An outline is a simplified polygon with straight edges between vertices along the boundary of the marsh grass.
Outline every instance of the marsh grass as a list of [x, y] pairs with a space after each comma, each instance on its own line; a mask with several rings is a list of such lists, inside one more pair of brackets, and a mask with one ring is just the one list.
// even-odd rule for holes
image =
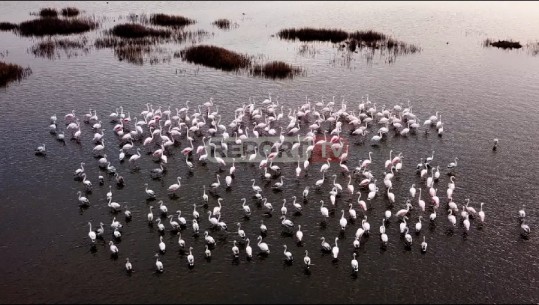
[[531, 42], [527, 44], [527, 48], [529, 53], [533, 56], [537, 56], [539, 53], [539, 42]]
[[24, 68], [20, 66], [15, 64], [11, 64], [0, 61], [0, 87], [6, 87], [10, 82], [15, 81], [19, 81], [29, 76], [33, 71], [29, 68]]
[[96, 49], [110, 48], [114, 50], [115, 56], [121, 61], [126, 61], [133, 64], [142, 65], [148, 58], [150, 64], [155, 64], [162, 62], [170, 61], [172, 57], [171, 54], [164, 56], [159, 56], [155, 55], [167, 53], [162, 49], [158, 48], [157, 45], [170, 42], [180, 43], [186, 41], [190, 41], [194, 43], [199, 42], [210, 33], [200, 30], [198, 31], [172, 31], [169, 36], [163, 35], [145, 36], [133, 38], [126, 38], [112, 35], [110, 31], [106, 32], [105, 36], [97, 38], [94, 43]]
[[59, 18], [41, 18], [37, 19], [31, 20], [20, 23], [18, 31], [21, 36], [35, 36], [58, 35], [80, 34], [98, 28], [98, 23], [89, 18], [57, 19]]
[[298, 40], [303, 42], [308, 41], [327, 41], [331, 42], [336, 43], [344, 41], [350, 37], [348, 33], [342, 30], [338, 29], [326, 29], [304, 28], [297, 29], [295, 28], [280, 30], [277, 34], [281, 39], [292, 40]]
[[314, 42], [318, 41], [323, 42], [341, 43], [339, 49], [347, 49], [351, 52], [355, 52], [359, 49], [368, 48], [372, 49], [389, 50], [396, 54], [402, 54], [415, 53], [420, 51], [419, 47], [396, 40], [383, 33], [372, 30], [362, 31], [357, 31], [349, 33], [339, 29], [327, 29], [323, 28], [319, 29], [311, 28], [293, 28], [280, 30], [277, 35], [282, 39], [291, 40], [298, 40], [304, 42]]
[[251, 64], [250, 58], [246, 55], [240, 54], [220, 47], [204, 45], [199, 45], [197, 46], [192, 46], [180, 52], [182, 59], [192, 63], [198, 64], [226, 71], [230, 71], [239, 70], [243, 68], [248, 68]]
[[484, 48], [485, 47], [489, 47], [491, 46], [504, 49], [519, 49], [523, 47], [520, 43], [520, 42], [509, 40], [499, 40], [495, 41], [491, 39], [486, 39], [483, 43]]
[[275, 79], [292, 78], [297, 75], [301, 74], [301, 69], [292, 66], [284, 62], [280, 61], [273, 61], [262, 65], [257, 65], [259, 64], [253, 66], [250, 71], [252, 75], [257, 76], [263, 76], [269, 78]]
[[164, 30], [151, 28], [140, 24], [130, 23], [123, 24], [119, 24], [113, 27], [110, 31], [112, 35], [123, 38], [143, 38], [148, 37], [167, 38], [171, 37], [172, 33], [170, 30]]
[[43, 17], [44, 18], [55, 18], [58, 16], [58, 12], [56, 9], [52, 8], [42, 8], [39, 12], [39, 16]]
[[233, 23], [228, 19], [221, 18], [223, 19], [218, 19], [212, 23], [212, 25], [217, 26], [219, 29], [228, 30], [232, 28], [236, 28], [240, 26], [236, 23]]
[[149, 22], [154, 25], [164, 26], [168, 27], [179, 28], [195, 23], [195, 20], [190, 19], [182, 16], [177, 15], [157, 14], [152, 14], [151, 16], [150, 14]]
[[5, 22], [0, 22], [0, 31], [9, 31], [13, 30], [18, 29], [18, 25], [13, 23]]
[[30, 50], [34, 55], [38, 57], [42, 57], [50, 59], [60, 58], [61, 50], [68, 58], [80, 55], [79, 51], [85, 54], [89, 53], [88, 39], [84, 37], [77, 39], [50, 39], [39, 42], [33, 46]]
[[73, 7], [66, 7], [61, 10], [61, 15], [65, 17], [74, 17], [78, 15], [79, 15], [80, 11], [77, 8]]

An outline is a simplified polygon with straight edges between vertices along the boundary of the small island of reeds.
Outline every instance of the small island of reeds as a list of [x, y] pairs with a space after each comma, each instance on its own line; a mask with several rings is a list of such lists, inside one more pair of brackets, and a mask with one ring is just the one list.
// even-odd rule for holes
[[297, 40], [305, 42], [310, 41], [329, 41], [335, 43], [341, 42], [349, 38], [349, 34], [343, 30], [337, 29], [326, 29], [304, 28], [297, 29], [295, 28], [290, 29], [284, 29], [278, 32], [278, 36], [282, 39], [291, 40]]
[[189, 62], [223, 70], [226, 71], [231, 71], [249, 67], [251, 63], [249, 57], [220, 47], [205, 45], [199, 45], [190, 47], [182, 51], [180, 54], [183, 59]]
[[284, 62], [280, 61], [274, 61], [261, 65], [254, 65], [251, 70], [251, 73], [256, 76], [263, 76], [269, 78], [275, 79], [280, 78], [290, 78], [301, 73], [301, 69], [292, 66]]
[[13, 23], [7, 22], [0, 22], [0, 31], [9, 31], [13, 30], [18, 29], [18, 25]]
[[148, 37], [167, 38], [171, 36], [172, 32], [168, 30], [164, 30], [151, 28], [140, 24], [132, 23], [127, 23], [123, 24], [119, 24], [113, 27], [110, 31], [112, 35], [123, 38], [144, 38]]
[[230, 20], [223, 18], [219, 19], [218, 19], [211, 24], [215, 26], [216, 26], [220, 29], [228, 30], [229, 29], [232, 27], [232, 23]]
[[323, 42], [342, 43], [341, 48], [347, 47], [349, 51], [354, 52], [359, 48], [369, 48], [373, 50], [389, 50], [394, 52], [394, 54], [401, 54], [414, 53], [420, 51], [419, 47], [396, 40], [382, 33], [373, 30], [349, 32], [339, 29], [311, 28], [307, 27], [295, 29], [297, 28], [284, 29], [278, 32], [277, 36], [282, 39], [289, 40], [298, 40], [304, 42], [314, 42], [316, 41]]
[[65, 7], [67, 8], [63, 8], [61, 11], [62, 16], [67, 17], [73, 17], [79, 15], [80, 11], [77, 8], [73, 7]]
[[154, 25], [164, 26], [171, 27], [182, 27], [195, 23], [195, 21], [191, 19], [181, 16], [176, 15], [156, 14], [152, 14], [149, 19], [149, 22]]
[[58, 12], [56, 9], [52, 8], [42, 8], [39, 12], [39, 16], [43, 17], [44, 18], [55, 18], [58, 16]]
[[519, 41], [505, 40], [498, 40], [496, 41], [492, 39], [486, 39], [483, 44], [486, 48], [487, 47], [491, 46], [504, 49], [517, 49], [522, 48], [522, 46]]
[[64, 51], [68, 58], [74, 56], [78, 55], [77, 50], [81, 50], [84, 54], [89, 52], [89, 48], [87, 44], [88, 40], [86, 37], [84, 37], [77, 39], [51, 39], [40, 41], [29, 50], [36, 56], [51, 59], [60, 58], [60, 50]]
[[41, 18], [22, 22], [19, 26], [18, 32], [23, 36], [35, 36], [58, 35], [63, 35], [78, 34], [90, 31], [98, 27], [98, 23], [89, 18], [76, 18], [70, 19], [48, 18]]
[[9, 83], [13, 81], [19, 81], [24, 78], [30, 75], [32, 72], [30, 68], [24, 68], [20, 66], [15, 64], [11, 64], [0, 61], [0, 87], [5, 87]]

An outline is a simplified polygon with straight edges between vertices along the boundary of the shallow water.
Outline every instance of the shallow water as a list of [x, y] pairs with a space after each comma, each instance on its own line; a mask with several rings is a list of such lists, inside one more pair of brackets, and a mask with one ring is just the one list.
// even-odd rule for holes
[[[33, 75], [0, 91], [1, 139], [4, 151], [0, 164], [0, 292], [2, 302], [217, 303], [221, 302], [256, 303], [331, 303], [448, 302], [471, 303], [538, 302], [539, 260], [534, 256], [539, 243], [534, 233], [537, 224], [538, 168], [534, 158], [539, 146], [536, 100], [539, 95], [539, 58], [521, 50], [506, 51], [482, 47], [483, 40], [512, 38], [524, 43], [538, 39], [539, 25], [536, 20], [539, 4], [532, 2], [403, 3], [303, 2], [299, 3], [197, 2], [164, 3], [74, 2], [88, 15], [109, 17], [106, 27], [130, 13], [175, 13], [198, 20], [190, 29], [203, 29], [214, 34], [202, 41], [269, 60], [281, 60], [304, 67], [305, 75], [289, 80], [271, 80], [195, 66], [175, 59], [163, 64], [138, 66], [117, 60], [110, 49], [92, 50], [88, 55], [54, 60], [36, 58], [26, 50], [39, 39], [22, 38], [8, 32], [0, 32], [0, 51], [10, 51], [2, 60], [33, 68]], [[350, 223], [339, 241], [339, 262], [333, 262], [330, 255], [320, 253], [320, 237], [324, 235], [330, 244], [339, 233], [340, 210], [358, 199], [343, 192], [326, 228], [320, 228], [319, 199], [329, 203], [330, 178], [318, 193], [312, 189], [302, 215], [289, 216], [304, 232], [304, 246], [296, 246], [295, 238], [281, 235], [279, 211], [283, 198], [301, 197], [303, 188], [319, 179], [320, 163], [311, 165], [307, 178], [294, 178], [296, 163], [280, 164], [285, 181], [282, 193], [274, 193], [270, 187], [277, 179], [265, 184], [258, 168], [240, 163], [230, 192], [221, 187], [217, 193], [224, 198], [223, 213], [229, 232], [211, 232], [218, 241], [211, 262], [204, 261], [204, 237], [194, 238], [190, 227], [193, 202], [203, 217], [202, 186], [215, 182], [216, 164], [196, 165], [193, 174], [188, 173], [183, 156], [176, 149], [168, 159], [168, 171], [162, 181], [151, 180], [147, 171], [157, 166], [144, 154], [139, 163], [140, 171], [131, 171], [127, 162], [119, 163], [116, 142], [106, 116], [121, 105], [135, 117], [149, 104], [182, 108], [188, 99], [196, 106], [213, 98], [226, 125], [233, 119], [233, 110], [249, 102], [249, 96], [260, 102], [270, 94], [287, 108], [302, 105], [307, 97], [312, 100], [347, 99], [349, 109], [354, 109], [366, 93], [373, 102], [390, 107], [410, 100], [421, 122], [438, 110], [444, 123], [444, 135], [418, 133], [407, 138], [391, 136], [378, 147], [351, 144], [348, 165], [352, 169], [372, 151], [372, 168], [381, 191], [369, 204], [370, 237], [363, 239], [357, 256], [360, 267], [356, 278], [351, 275], [352, 240], [360, 222]], [[406, 250], [395, 217], [388, 226], [389, 245], [381, 251], [378, 231], [387, 203], [382, 182], [383, 164], [391, 151], [404, 153], [403, 169], [392, 181], [397, 200], [391, 211], [402, 209], [412, 183], [423, 186], [423, 199], [428, 202], [428, 191], [415, 172], [415, 165], [435, 151], [434, 163], [443, 173], [437, 185], [442, 207], [446, 207], [447, 164], [458, 156], [454, 197], [460, 207], [468, 197], [476, 210], [483, 201], [487, 221], [481, 228], [474, 219], [466, 237], [460, 224], [450, 235], [446, 211], [439, 209], [435, 228], [424, 221], [421, 236], [414, 235], [412, 250]], [[97, 161], [91, 157], [93, 130], [82, 123], [82, 144], [69, 141], [64, 146], [48, 133], [49, 117], [55, 112], [63, 123], [63, 115], [74, 109], [79, 116], [90, 108], [96, 109], [105, 127], [107, 155], [126, 180], [124, 189], [112, 188], [114, 201], [127, 203], [135, 216], [126, 224], [122, 213], [115, 215], [124, 225], [118, 260], [111, 259], [108, 246], [98, 242], [95, 253], [90, 252], [87, 221], [105, 223], [106, 241], [110, 240], [112, 217], [105, 196], [112, 178], [99, 187]], [[330, 44], [315, 43], [315, 56], [298, 54], [301, 43], [284, 41], [272, 36], [282, 28], [303, 26], [330, 27], [348, 30], [375, 29], [422, 48], [421, 53], [398, 56], [392, 64], [376, 54], [371, 61], [356, 53], [350, 62]], [[148, 205], [144, 192], [145, 181], [172, 210], [181, 209], [190, 224], [181, 236], [194, 248], [195, 268], [187, 268], [186, 255], [178, 252], [177, 237], [166, 232], [167, 253], [160, 258], [166, 268], [164, 274], [155, 274], [154, 257], [159, 241], [157, 226], [147, 227]], [[242, 247], [239, 261], [232, 261], [231, 249], [238, 221], [249, 236], [255, 253], [260, 219], [264, 219], [270, 231], [264, 241], [270, 244], [271, 255], [247, 261]], [[28, 13], [50, 5], [59, 8], [69, 5], [63, 2], [1, 2], [0, 21], [19, 22], [31, 18]], [[90, 208], [82, 211], [77, 207], [76, 192], [83, 189], [81, 183], [73, 180], [73, 172], [84, 160], [88, 177], [94, 183]], [[267, 219], [252, 197], [251, 178], [255, 179], [277, 211]], [[517, 214], [524, 203], [532, 233], [527, 240], [521, 238]], [[227, 32], [210, 26], [217, 18], [229, 18], [240, 26]], [[166, 197], [166, 188], [176, 182], [176, 176], [182, 176], [179, 200]], [[241, 200], [245, 196], [254, 214], [248, 222], [242, 218]], [[282, 244], [287, 244], [295, 259], [292, 265], [283, 264]], [[303, 252], [307, 249], [314, 265], [309, 275], [303, 271]], [[125, 257], [129, 257], [137, 271], [129, 276], [123, 270]], [[34, 148], [45, 142], [47, 157], [35, 157]], [[421, 254], [419, 244], [424, 234], [429, 244], [427, 254]], [[410, 220], [412, 227], [419, 216], [416, 197]], [[492, 138], [500, 138], [499, 150], [492, 152]], [[349, 179], [339, 174], [336, 181], [345, 187]], [[217, 198], [210, 195], [209, 210], [217, 205]], [[329, 172], [338, 174], [338, 163], [332, 163]], [[187, 45], [167, 45], [173, 52]], [[207, 217], [201, 223], [201, 231], [208, 227]], [[179, 148], [190, 145], [183, 137]]]

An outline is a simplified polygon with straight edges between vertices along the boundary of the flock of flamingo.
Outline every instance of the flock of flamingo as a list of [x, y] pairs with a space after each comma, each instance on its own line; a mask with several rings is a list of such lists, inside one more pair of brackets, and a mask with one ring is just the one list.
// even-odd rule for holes
[[[59, 129], [56, 115], [51, 116], [50, 133], [65, 144], [66, 139], [81, 143], [81, 122], [93, 130], [93, 154], [101, 174], [97, 177], [100, 187], [104, 187], [106, 174], [121, 189], [126, 180], [112, 163], [119, 164], [127, 160], [128, 166], [117, 166], [125, 170], [137, 170], [143, 151], [159, 166], [149, 171], [151, 179], [161, 179], [166, 176], [167, 166], [180, 166], [167, 161], [184, 139], [190, 143], [179, 151], [185, 156], [186, 170], [196, 174], [197, 167], [217, 166], [216, 182], [204, 186], [200, 202], [206, 211], [200, 214], [195, 203], [189, 217], [179, 209], [171, 213], [163, 200], [158, 200], [158, 214], [154, 215], [152, 201], [158, 199], [157, 192], [149, 189], [147, 183], [137, 181], [148, 201], [148, 215], [134, 215], [127, 206], [113, 201], [112, 184], [106, 196], [113, 217], [108, 230], [101, 221], [96, 229], [89, 221], [88, 239], [93, 248], [99, 240], [108, 245], [112, 256], [117, 258], [121, 252], [115, 241], [121, 238], [123, 227], [117, 217], [122, 210], [127, 222], [133, 217], [145, 217], [150, 226], [157, 224], [159, 235], [155, 257], [156, 272], [164, 272], [164, 266], [160, 258], [168, 248], [162, 236], [167, 230], [179, 237], [175, 248], [186, 254], [187, 266], [194, 268], [196, 251], [210, 261], [217, 240], [211, 235], [229, 231], [222, 217], [226, 210], [241, 210], [242, 219], [234, 222], [238, 229], [231, 233], [236, 237], [230, 242], [230, 255], [237, 260], [243, 251], [248, 261], [255, 255], [270, 256], [270, 246], [264, 240], [268, 233], [282, 230], [283, 236], [293, 238], [300, 246], [318, 244], [320, 249], [338, 260], [341, 246], [337, 235], [331, 245], [323, 235], [317, 240], [306, 240], [300, 224], [294, 223], [289, 214], [296, 216], [295, 220], [308, 211], [304, 208], [313, 197], [312, 188], [319, 194], [323, 185], [330, 183], [329, 200], [320, 200], [325, 196], [316, 194], [319, 207], [320, 226], [332, 226], [330, 215], [339, 214], [338, 226], [342, 236], [347, 231], [355, 231], [354, 239], [348, 246], [352, 249], [350, 266], [353, 273], [359, 272], [358, 251], [364, 240], [374, 233], [378, 235], [382, 249], [387, 246], [390, 237], [385, 225], [391, 221], [398, 221], [403, 246], [410, 250], [415, 244], [420, 252], [427, 253], [427, 240], [425, 234], [421, 235], [424, 221], [445, 223], [449, 230], [458, 230], [457, 223], [466, 235], [475, 220], [480, 228], [485, 222], [484, 202], [480, 202], [478, 211], [467, 198], [460, 204], [453, 200], [458, 157], [445, 167], [449, 178], [444, 199], [439, 198], [437, 191], [442, 168], [435, 164], [435, 151], [421, 158], [416, 167], [417, 183], [411, 185], [406, 198], [397, 199], [393, 191], [393, 178], [403, 172], [403, 152], [393, 154], [393, 149], [383, 165], [373, 162], [371, 150], [354, 169], [347, 166], [349, 144], [344, 144], [341, 134], [345, 128], [350, 128], [350, 137], [371, 145], [383, 145], [389, 134], [405, 138], [418, 133], [422, 127], [427, 132], [433, 129], [442, 137], [444, 124], [438, 112], [422, 122], [413, 112], [411, 104], [380, 107], [370, 101], [368, 96], [350, 108], [344, 100], [340, 103], [307, 100], [301, 106], [289, 109], [288, 116], [283, 113], [284, 106], [270, 97], [258, 103], [253, 100], [234, 111], [234, 119], [226, 126], [221, 123], [221, 115], [212, 100], [193, 108], [186, 101], [186, 106], [173, 112], [170, 106], [164, 111], [160, 105], [156, 110], [149, 102], [140, 114], [142, 119], [133, 118], [120, 107], [103, 119], [99, 118], [96, 110], [91, 110], [80, 118], [73, 111], [64, 115], [65, 131]], [[256, 185], [257, 178], [252, 177], [252, 194], [245, 194], [241, 202], [229, 202], [217, 194], [220, 189], [233, 187], [237, 175], [242, 175], [242, 166], [256, 168], [266, 181], [276, 180], [269, 190], [281, 191], [288, 177], [296, 177], [298, 185], [307, 172], [322, 177], [312, 185], [306, 185], [302, 193], [289, 200], [282, 198], [282, 205], [269, 203], [265, 188]], [[229, 163], [217, 156], [215, 165], [209, 161], [212, 151], [218, 148], [226, 153], [228, 148], [226, 141], [233, 141], [238, 145], [249, 138], [279, 137], [269, 152], [255, 151]], [[298, 159], [294, 174], [284, 174], [277, 164], [279, 153], [285, 150], [299, 150], [299, 141], [308, 143], [303, 160]], [[73, 174], [82, 184], [82, 189], [77, 193], [79, 205], [84, 209], [90, 206], [88, 195], [94, 187], [82, 162]], [[387, 204], [378, 233], [372, 232], [368, 217], [373, 209], [371, 202], [376, 196], [383, 196]], [[318, 164], [312, 162], [316, 146], [322, 145], [342, 149], [343, 153]], [[105, 153], [105, 131], [102, 121], [109, 120], [115, 137], [106, 142], [118, 152], [117, 158], [111, 158]], [[294, 261], [294, 250], [285, 245], [271, 249], [271, 255], [281, 252], [283, 261], [290, 264]], [[182, 238], [186, 230], [196, 238], [203, 234], [206, 247], [196, 249]], [[169, 197], [182, 199], [181, 176], [167, 188]], [[248, 232], [242, 229], [242, 222], [260, 216], [260, 231]], [[519, 213], [522, 237], [527, 237], [530, 231], [523, 206]], [[285, 149], [281, 146], [284, 135], [297, 138], [297, 143]], [[308, 250], [301, 251], [306, 271], [313, 266]], [[268, 230], [273, 212], [279, 215], [278, 229]], [[371, 169], [376, 166], [385, 170], [383, 177], [376, 178]], [[129, 273], [135, 268], [127, 256], [125, 266]], [[349, 183], [344, 187], [336, 181], [341, 174]], [[36, 149], [36, 155], [46, 155], [44, 144]], [[216, 205], [211, 209], [209, 194], [218, 199]], [[396, 213], [392, 211], [393, 204], [404, 205]], [[251, 239], [256, 240], [257, 252], [251, 247]], [[225, 184], [221, 184], [220, 175], [226, 173]], [[438, 218], [440, 208], [447, 220]], [[384, 191], [376, 184], [379, 180], [383, 181]], [[253, 207], [249, 206], [246, 199], [252, 197]], [[419, 241], [415, 243], [411, 233], [415, 233]], [[493, 151], [497, 148], [498, 140], [494, 139]], [[193, 143], [199, 141], [203, 144], [195, 148]], [[327, 182], [326, 175], [331, 175], [333, 181]], [[362, 191], [368, 195], [362, 201]], [[236, 172], [236, 161], [241, 169]], [[219, 139], [221, 143], [215, 144], [214, 139]]]

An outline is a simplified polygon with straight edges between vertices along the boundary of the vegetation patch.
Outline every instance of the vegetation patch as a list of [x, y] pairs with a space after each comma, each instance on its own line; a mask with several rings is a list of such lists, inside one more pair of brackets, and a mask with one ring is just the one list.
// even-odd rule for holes
[[[315, 41], [326, 42], [331, 42], [338, 45], [340, 51], [346, 50], [350, 53], [357, 53], [361, 50], [366, 49], [370, 51], [366, 55], [368, 62], [372, 57], [374, 52], [378, 50], [388, 58], [387, 62], [393, 62], [397, 55], [413, 53], [419, 52], [421, 49], [417, 46], [396, 40], [383, 33], [372, 30], [349, 32], [338, 29], [294, 28], [280, 30], [277, 35], [282, 39], [291, 40], [298, 40], [304, 42], [311, 42]], [[301, 46], [299, 53], [303, 55], [311, 54], [305, 44]], [[352, 58], [350, 54], [345, 56], [345, 62], [349, 64]]]
[[415, 53], [421, 50], [417, 46], [404, 43], [405, 42], [398, 41], [382, 33], [371, 30], [367, 31], [358, 31], [350, 33], [349, 38], [346, 42], [347, 42], [349, 51], [355, 52], [357, 48], [358, 49], [365, 48], [387, 50], [393, 51], [402, 54]]
[[167, 38], [171, 36], [172, 32], [168, 30], [160, 30], [144, 26], [144, 25], [132, 23], [121, 24], [117, 25], [112, 28], [110, 33], [115, 36], [123, 38], [141, 38], [150, 37]]
[[335, 43], [342, 42], [348, 38], [348, 33], [342, 30], [338, 29], [326, 29], [304, 28], [296, 29], [295, 27], [290, 29], [286, 29], [279, 31], [277, 35], [282, 39], [290, 40], [309, 41], [329, 41]]
[[182, 59], [192, 63], [198, 64], [226, 71], [231, 71], [250, 67], [251, 61], [248, 56], [237, 53], [220, 47], [204, 45], [199, 45], [190, 47], [180, 52]]
[[221, 18], [223, 19], [219, 19], [213, 22], [212, 25], [216, 26], [220, 29], [227, 30], [231, 29], [232, 27], [237, 28], [238, 26], [238, 24], [237, 23], [233, 23], [228, 19], [227, 19]]
[[539, 42], [534, 42], [532, 43], [528, 43], [527, 46], [528, 49], [530, 54], [533, 56], [535, 56], [539, 54]]
[[107, 32], [108, 35], [95, 39], [94, 46], [98, 49], [109, 48], [113, 49], [116, 56], [120, 61], [126, 61], [133, 64], [142, 65], [148, 57], [150, 64], [155, 64], [161, 62], [169, 61], [172, 57], [170, 53], [165, 56], [157, 56], [157, 54], [166, 54], [165, 50], [155, 47], [161, 43], [174, 42], [179, 43], [185, 41], [190, 41], [193, 43], [199, 42], [210, 33], [201, 30], [192, 32], [184, 31], [171, 31], [169, 35], [163, 35], [145, 36], [133, 38], [127, 38], [110, 35], [111, 31]]
[[29, 76], [32, 72], [30, 68], [23, 68], [20, 66], [15, 64], [11, 64], [0, 61], [0, 87], [6, 87], [9, 82], [15, 81], [19, 81]]
[[195, 21], [191, 19], [181, 16], [176, 15], [156, 14], [152, 14], [150, 17], [149, 22], [154, 25], [164, 26], [171, 27], [182, 27], [195, 23]]
[[63, 8], [61, 11], [62, 16], [67, 17], [74, 17], [78, 15], [79, 15], [80, 12], [77, 8], [73, 7], [65, 7], [67, 8]]
[[43, 17], [44, 18], [55, 18], [58, 16], [58, 12], [56, 9], [52, 8], [44, 8], [39, 11], [39, 16]]
[[88, 18], [65, 19], [51, 18], [41, 18], [23, 22], [19, 26], [19, 33], [23, 36], [35, 36], [58, 35], [63, 35], [78, 34], [90, 31], [98, 27], [99, 24]]
[[495, 41], [491, 39], [486, 39], [483, 44], [486, 48], [487, 47], [491, 46], [504, 49], [518, 49], [522, 48], [522, 46], [519, 42], [510, 40], [501, 40]]
[[79, 51], [87, 54], [89, 51], [88, 41], [86, 37], [83, 37], [79, 39], [50, 39], [40, 42], [33, 46], [30, 50], [35, 56], [42, 57], [50, 59], [60, 58], [60, 51], [63, 51], [68, 58], [79, 55]]
[[292, 66], [284, 62], [280, 61], [274, 61], [261, 65], [254, 65], [251, 70], [251, 73], [256, 76], [263, 76], [269, 78], [275, 79], [280, 78], [280, 79], [285, 78], [290, 78], [301, 73], [301, 69]]
[[13, 30], [18, 29], [18, 25], [13, 23], [5, 22], [0, 22], [0, 31], [9, 31]]

